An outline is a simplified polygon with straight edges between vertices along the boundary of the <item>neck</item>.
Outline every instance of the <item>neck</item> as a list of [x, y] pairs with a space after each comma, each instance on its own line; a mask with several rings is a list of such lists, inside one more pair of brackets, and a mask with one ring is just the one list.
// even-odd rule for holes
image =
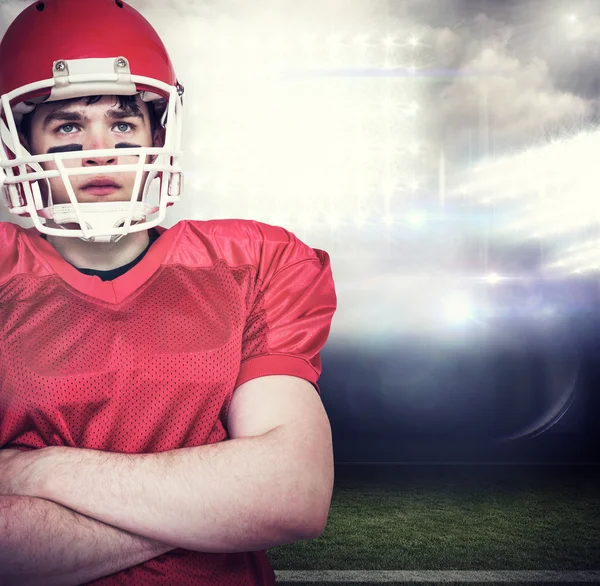
[[80, 269], [111, 270], [129, 263], [139, 256], [148, 245], [149, 241], [148, 230], [127, 234], [116, 242], [105, 243], [84, 241], [79, 238], [65, 237], [48, 235], [47, 240], [67, 262]]

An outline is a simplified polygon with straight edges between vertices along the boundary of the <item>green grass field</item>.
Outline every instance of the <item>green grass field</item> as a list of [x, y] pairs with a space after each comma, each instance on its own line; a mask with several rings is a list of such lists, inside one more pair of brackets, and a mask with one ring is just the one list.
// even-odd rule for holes
[[268, 553], [274, 570], [600, 570], [600, 468], [589, 467], [491, 466], [408, 466], [386, 468], [369, 466], [336, 468], [336, 481], [327, 529], [320, 538], [270, 549]]

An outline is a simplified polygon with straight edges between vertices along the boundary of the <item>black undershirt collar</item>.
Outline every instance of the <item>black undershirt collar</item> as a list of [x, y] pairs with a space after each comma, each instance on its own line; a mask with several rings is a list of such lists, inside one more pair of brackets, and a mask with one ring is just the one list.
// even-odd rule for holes
[[[149, 236], [149, 242], [147, 247], [132, 261], [120, 267], [108, 270], [102, 270], [74, 267], [80, 272], [86, 275], [97, 276], [103, 281], [109, 281], [113, 280], [127, 272], [140, 262], [147, 252], [152, 244], [158, 239], [159, 235], [158, 231], [153, 228], [148, 230]], [[46, 234], [41, 234], [41, 237], [47, 241]]]

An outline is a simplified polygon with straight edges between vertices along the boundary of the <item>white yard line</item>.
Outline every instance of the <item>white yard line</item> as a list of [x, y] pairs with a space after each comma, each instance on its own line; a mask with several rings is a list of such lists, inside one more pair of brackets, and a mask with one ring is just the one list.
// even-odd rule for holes
[[314, 571], [295, 571], [275, 571], [278, 582], [294, 582], [311, 583], [328, 582], [374, 583], [407, 582], [427, 582], [431, 583], [458, 582], [516, 582], [591, 583], [600, 584], [600, 571], [527, 571], [456, 571], [452, 570], [438, 571], [425, 570], [421, 571], [377, 571], [373, 570], [355, 571], [332, 570]]

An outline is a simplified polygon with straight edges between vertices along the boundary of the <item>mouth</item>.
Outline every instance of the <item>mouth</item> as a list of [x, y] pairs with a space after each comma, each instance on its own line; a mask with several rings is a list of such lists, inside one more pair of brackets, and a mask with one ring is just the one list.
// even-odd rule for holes
[[113, 180], [109, 178], [99, 177], [101, 178], [95, 178], [89, 181], [81, 187], [81, 190], [89, 194], [96, 195], [108, 195], [116, 191], [122, 187]]

